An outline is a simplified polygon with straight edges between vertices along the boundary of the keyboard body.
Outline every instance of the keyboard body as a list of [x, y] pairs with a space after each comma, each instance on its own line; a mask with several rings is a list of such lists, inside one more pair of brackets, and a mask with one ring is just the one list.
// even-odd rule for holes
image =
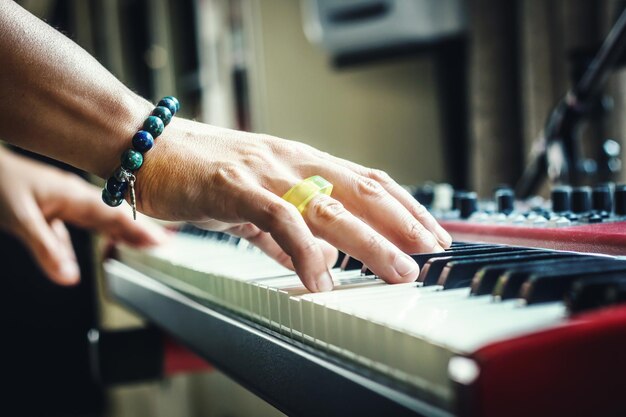
[[[577, 280], [598, 277], [598, 271], [612, 271], [618, 277], [623, 265], [613, 258], [498, 245], [478, 244], [454, 246], [450, 259], [422, 256], [422, 273], [418, 282], [392, 286], [358, 269], [333, 271], [336, 289], [327, 294], [309, 294], [292, 272], [280, 266], [242, 241], [180, 234], [167, 245], [150, 251], [120, 250], [121, 263], [111, 260], [105, 265], [112, 295], [145, 315], [258, 394], [290, 415], [421, 415], [425, 416], [468, 415], [626, 415], [626, 404], [620, 397], [626, 366], [620, 353], [626, 346], [626, 308], [618, 305], [570, 314], [561, 297], [554, 297], [554, 282], [567, 282], [568, 277], [553, 277], [553, 266], [535, 271], [525, 296], [497, 297], [490, 293], [477, 293], [476, 275], [486, 271], [495, 274], [519, 265], [579, 265]], [[533, 247], [556, 247], [545, 243]]]
[[532, 227], [509, 225], [493, 223], [482, 223], [459, 220], [442, 220], [441, 225], [452, 234], [455, 240], [471, 242], [485, 242], [541, 248], [613, 255], [626, 255], [626, 221], [612, 222], [590, 225], [576, 225], [565, 227]]

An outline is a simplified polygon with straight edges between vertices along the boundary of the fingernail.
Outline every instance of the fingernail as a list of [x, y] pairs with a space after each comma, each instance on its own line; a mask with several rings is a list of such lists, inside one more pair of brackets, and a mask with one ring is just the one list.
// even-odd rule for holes
[[[442, 243], [440, 238], [438, 234], [433, 232], [429, 230], [424, 232], [421, 236], [421, 243], [426, 251], [433, 253], [439, 252], [443, 251]], [[435, 229], [436, 232], [438, 231]]]
[[433, 253], [437, 253], [444, 252], [445, 250], [442, 245], [441, 246], [438, 242], [433, 248], [431, 251]]
[[419, 268], [416, 262], [409, 256], [405, 254], [400, 254], [402, 255], [397, 256], [393, 266], [395, 270], [400, 276], [404, 277], [409, 275], [413, 273], [417, 274]]
[[333, 285], [332, 277], [330, 273], [331, 272], [326, 271], [319, 276], [316, 282], [317, 287], [320, 292], [327, 292], [332, 290], [334, 286]]
[[63, 279], [68, 282], [73, 283], [78, 281], [80, 272], [78, 267], [76, 263], [72, 261], [67, 261], [62, 264], [59, 272]]

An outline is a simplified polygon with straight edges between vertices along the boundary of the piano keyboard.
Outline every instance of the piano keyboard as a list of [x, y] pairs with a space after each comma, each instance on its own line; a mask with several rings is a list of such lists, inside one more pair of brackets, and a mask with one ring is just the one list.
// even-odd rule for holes
[[[279, 265], [244, 241], [215, 234], [211, 237], [180, 233], [165, 245], [148, 251], [125, 248], [119, 252], [123, 263], [180, 291], [224, 308], [294, 340], [376, 371], [402, 384], [417, 389], [438, 404], [448, 408], [457, 400], [455, 384], [472, 382], [479, 369], [469, 358], [478, 351], [495, 343], [559, 327], [570, 320], [570, 312], [621, 300], [625, 291], [609, 297], [591, 283], [603, 282], [616, 288], [623, 288], [626, 278], [626, 262], [612, 257], [490, 244], [456, 244], [444, 253], [413, 255], [422, 268], [416, 283], [388, 285], [353, 262], [343, 263], [357, 269], [335, 268], [332, 272], [335, 290], [327, 293], [309, 293], [291, 271]], [[589, 294], [594, 294], [593, 302], [589, 303]]]

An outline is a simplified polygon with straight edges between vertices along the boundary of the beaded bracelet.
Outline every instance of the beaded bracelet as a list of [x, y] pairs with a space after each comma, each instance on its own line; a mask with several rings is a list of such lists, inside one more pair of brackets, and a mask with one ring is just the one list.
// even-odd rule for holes
[[174, 96], [166, 96], [160, 100], [155, 108], [143, 123], [142, 129], [135, 134], [132, 139], [132, 148], [127, 149], [121, 156], [121, 165], [117, 168], [112, 176], [108, 178], [102, 192], [102, 200], [108, 205], [112, 207], [117, 207], [124, 201], [126, 192], [130, 189], [130, 203], [133, 213], [133, 218], [136, 219], [136, 210], [135, 187], [136, 178], [134, 174], [142, 165], [144, 160], [143, 154], [150, 150], [154, 146], [154, 141], [163, 131], [165, 126], [169, 124], [173, 117], [180, 110], [180, 103]]

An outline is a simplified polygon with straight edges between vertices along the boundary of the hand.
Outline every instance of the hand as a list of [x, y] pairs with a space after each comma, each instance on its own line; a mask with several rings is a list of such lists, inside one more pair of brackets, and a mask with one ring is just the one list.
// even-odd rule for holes
[[[201, 221], [214, 226], [217, 219], [220, 228], [250, 240], [283, 264], [293, 266], [307, 288], [312, 291], [330, 290], [333, 286], [328, 270], [337, 255], [315, 236], [362, 261], [375, 273], [388, 282], [408, 282], [416, 279], [420, 268], [406, 253], [440, 251], [451, 244], [451, 238], [425, 209], [407, 192], [383, 172], [366, 168], [319, 151], [306, 145], [269, 136], [232, 131], [176, 118], [167, 128], [155, 147], [146, 156], [144, 165], [137, 173], [137, 197], [139, 210], [151, 216], [169, 220]], [[312, 175], [321, 175], [335, 185], [332, 197], [319, 195], [310, 202], [302, 216], [295, 208], [280, 197], [296, 183]]]
[[99, 231], [113, 239], [139, 246], [157, 244], [163, 237], [163, 232], [156, 228], [149, 228], [145, 225], [133, 221], [128, 215], [128, 211], [116, 210], [106, 206], [101, 201], [99, 189], [82, 180], [77, 176], [16, 155], [0, 147], [0, 228], [19, 237], [32, 253], [36, 261], [49, 278], [57, 284], [70, 285], [77, 283], [80, 278], [75, 255], [65, 221], [81, 227]]
[[[437, 251], [449, 245], [450, 237], [414, 199], [385, 174], [336, 158], [305, 145], [268, 136], [250, 134], [215, 128], [202, 124], [175, 118], [145, 158], [145, 165], [137, 173], [138, 207], [146, 214], [165, 219], [207, 222], [211, 220], [231, 223], [230, 231], [250, 239], [279, 261], [292, 265], [309, 290], [328, 290], [333, 286], [327, 269], [334, 259], [334, 251], [319, 243], [315, 236], [363, 261], [373, 271], [388, 282], [405, 282], [416, 278], [419, 268], [405, 252]], [[102, 176], [111, 175], [131, 138], [153, 107], [124, 86], [83, 50], [14, 3], [0, 1], [0, 55], [4, 58], [0, 70], [0, 91], [12, 100], [0, 100], [0, 136], [26, 149], [49, 156]], [[296, 183], [312, 175], [321, 175], [334, 184], [333, 198], [321, 195], [311, 201], [303, 216], [280, 197]], [[48, 193], [50, 199], [67, 198], [68, 186], [58, 186], [57, 193]], [[19, 203], [8, 207], [23, 217]], [[57, 226], [47, 224], [52, 237]], [[30, 198], [41, 205], [42, 199]]]

